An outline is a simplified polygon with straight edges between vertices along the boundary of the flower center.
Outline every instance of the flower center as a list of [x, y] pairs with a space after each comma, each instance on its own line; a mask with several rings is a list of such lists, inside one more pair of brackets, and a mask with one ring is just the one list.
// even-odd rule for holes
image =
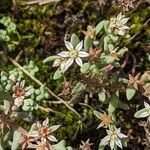
[[49, 135], [49, 129], [46, 127], [41, 127], [39, 130], [39, 135], [43, 137], [45, 137]]
[[117, 135], [114, 131], [111, 136], [112, 141], [113, 140], [116, 140], [117, 139]]
[[111, 116], [106, 114], [104, 114], [101, 119], [103, 124], [107, 126], [112, 122]]
[[78, 56], [78, 51], [74, 49], [69, 52], [69, 57], [73, 59], [77, 58]]
[[116, 21], [116, 25], [118, 28], [122, 26], [122, 23], [120, 21]]
[[24, 96], [25, 94], [25, 89], [21, 87], [17, 87], [15, 91], [15, 95], [18, 97]]

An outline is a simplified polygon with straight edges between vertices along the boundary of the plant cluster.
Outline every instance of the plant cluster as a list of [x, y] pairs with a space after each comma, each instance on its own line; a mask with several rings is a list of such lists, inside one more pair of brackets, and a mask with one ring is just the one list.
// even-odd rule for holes
[[[61, 112], [55, 111], [44, 103], [51, 105], [49, 106], [58, 105], [55, 109], [62, 105], [62, 111], [67, 111], [63, 108], [65, 107], [77, 117], [80, 128], [84, 125], [85, 117], [88, 113], [94, 118], [97, 132], [104, 131], [101, 135], [98, 145], [98, 150], [110, 149], [113, 150], [122, 149], [129, 146], [131, 136], [129, 132], [131, 123], [126, 123], [123, 113], [127, 113], [130, 111], [134, 118], [133, 122], [141, 118], [147, 118], [142, 122], [139, 121], [139, 125], [144, 126], [145, 136], [145, 144], [149, 149], [150, 141], [150, 82], [150, 71], [146, 68], [142, 73], [135, 70], [136, 67], [126, 74], [125, 73], [125, 68], [128, 64], [129, 59], [132, 55], [127, 43], [131, 40], [130, 31], [133, 25], [129, 25], [130, 17], [126, 17], [123, 13], [119, 13], [119, 14], [108, 19], [102, 20], [95, 25], [88, 25], [86, 31], [81, 31], [82, 36], [81, 37], [74, 33], [68, 37], [67, 34], [64, 38], [64, 47], [58, 50], [43, 60], [42, 66], [49, 65], [49, 68], [52, 73], [49, 78], [51, 83], [56, 83], [58, 94], [54, 93], [49, 87], [48, 83], [42, 83], [38, 76], [41, 69], [33, 60], [22, 66], [18, 63], [18, 59], [14, 60], [9, 57], [6, 58], [16, 67], [12, 69], [11, 65], [7, 70], [1, 71], [0, 78], [0, 149], [6, 149], [11, 147], [12, 150], [22, 149], [51, 150], [73, 150], [77, 149], [84, 150], [91, 150], [96, 142], [90, 137], [89, 137], [74, 147], [67, 146], [65, 139], [59, 139], [60, 142], [56, 139], [57, 131], [65, 126], [64, 122], [56, 122], [57, 125], [53, 125], [52, 120], [54, 118], [47, 115], [43, 117], [41, 112], [46, 112], [59, 113]], [[8, 52], [12, 52], [20, 42], [20, 37], [15, 24], [10, 17], [4, 17], [0, 20], [0, 24], [3, 25], [3, 29], [0, 29], [0, 42], [4, 42], [7, 46]], [[118, 3], [123, 7], [124, 11], [129, 11], [130, 8], [133, 8], [133, 1], [129, 2], [118, 0]], [[140, 97], [144, 98], [140, 100], [140, 104], [137, 108], [133, 108], [132, 103], [132, 99], [137, 99]], [[88, 107], [89, 113], [86, 109], [82, 110], [82, 107]], [[105, 6], [105, 1], [98, 1], [100, 2]], [[94, 99], [98, 105], [93, 105]], [[51, 101], [52, 97], [56, 99], [55, 101]], [[41, 114], [37, 117], [33, 117], [39, 113]], [[45, 118], [43, 122], [41, 118]], [[56, 130], [56, 134], [52, 133]], [[67, 114], [68, 119], [70, 114]], [[41, 4], [38, 0], [39, 6]]]

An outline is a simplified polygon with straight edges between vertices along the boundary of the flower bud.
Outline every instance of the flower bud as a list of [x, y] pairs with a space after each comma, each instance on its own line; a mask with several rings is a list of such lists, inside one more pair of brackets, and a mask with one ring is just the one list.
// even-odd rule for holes
[[53, 61], [53, 66], [51, 67], [58, 67], [61, 63], [61, 59], [55, 59], [54, 63]]

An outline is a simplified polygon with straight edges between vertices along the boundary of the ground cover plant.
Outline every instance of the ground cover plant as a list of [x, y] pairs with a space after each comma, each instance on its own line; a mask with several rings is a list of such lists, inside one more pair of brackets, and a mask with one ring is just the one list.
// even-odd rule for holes
[[119, 149], [144, 150], [150, 149], [150, 45], [150, 30], [149, 23], [150, 9], [149, 0], [78, 0], [40, 0], [32, 1], [26, 0], [22, 1], [18, 0], [1, 0], [0, 3], [0, 74], [0, 150], [8, 149], [15, 150], [23, 149], [50, 150], [115, 150]]

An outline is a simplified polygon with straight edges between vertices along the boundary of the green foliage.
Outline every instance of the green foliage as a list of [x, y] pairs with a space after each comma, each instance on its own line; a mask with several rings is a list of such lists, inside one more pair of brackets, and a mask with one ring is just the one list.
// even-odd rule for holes
[[131, 100], [134, 96], [136, 92], [136, 90], [132, 87], [127, 87], [126, 92], [126, 94], [127, 100]]
[[[81, 144], [79, 139], [84, 139], [90, 137], [94, 148], [99, 145], [99, 150], [103, 150], [107, 144], [112, 149], [124, 146], [130, 149], [134, 148], [134, 144], [144, 149], [142, 143], [136, 140], [140, 138], [149, 139], [149, 133], [140, 132], [137, 122], [141, 118], [146, 119], [149, 126], [150, 118], [150, 108], [148, 103], [144, 102], [145, 108], [141, 108], [142, 99], [149, 102], [150, 96], [149, 49], [148, 51], [150, 29], [146, 20], [149, 16], [149, 6], [147, 1], [142, 2], [135, 10], [128, 13], [119, 14], [118, 10], [124, 10], [118, 7], [119, 3], [114, 3], [106, 4], [107, 7], [99, 6], [99, 2], [84, 0], [82, 4], [78, 1], [74, 2], [71, 0], [65, 2], [63, 1], [55, 5], [47, 4], [40, 6], [36, 4], [28, 6], [22, 6], [21, 4], [27, 5], [29, 3], [23, 2], [13, 1], [12, 4], [3, 0], [0, 5], [8, 5], [0, 8], [0, 36], [1, 52], [0, 71], [1, 71], [0, 80], [0, 149], [21, 149], [20, 141], [20, 137], [24, 135], [31, 135], [32, 131], [38, 131], [38, 125], [42, 125], [41, 121], [49, 115], [50, 120], [50, 124], [61, 124], [62, 128], [55, 133], [60, 142], [52, 144], [56, 150], [71, 150], [75, 149], [66, 145], [71, 145], [78, 150]], [[122, 127], [125, 134], [131, 129], [135, 136], [135, 142], [132, 142], [122, 134], [120, 129], [115, 127]], [[96, 123], [93, 114], [102, 121], [98, 127], [105, 127], [98, 130], [96, 135], [89, 134], [92, 129], [96, 130], [95, 125]], [[115, 140], [115, 133], [119, 134], [124, 137], [123, 139], [118, 136], [117, 142], [110, 138], [112, 131]], [[67, 52], [67, 55], [59, 56], [61, 50]], [[37, 141], [32, 143], [40, 144], [41, 139], [37, 137]], [[57, 141], [55, 137], [51, 136], [52, 143]], [[70, 36], [69, 44], [63, 43]], [[97, 142], [100, 132], [101, 144]], [[12, 59], [17, 63], [10, 64]], [[48, 93], [47, 88], [53, 89]], [[104, 137], [105, 141], [101, 137], [109, 134]], [[3, 128], [2, 122], [5, 123]], [[8, 10], [11, 6], [12, 10]], [[83, 30], [87, 27], [87, 31]], [[59, 67], [56, 69], [51, 67]]]
[[103, 28], [105, 23], [105, 20], [104, 20], [100, 22], [99, 22], [96, 27], [96, 32], [95, 30], [96, 34], [95, 32], [96, 35], [100, 33], [100, 32]]
[[21, 133], [17, 131], [14, 131], [13, 138], [13, 140], [11, 148], [13, 150], [17, 150], [19, 145], [18, 141], [20, 141], [21, 137]]
[[90, 67], [90, 63], [84, 63], [80, 69], [81, 73], [86, 74], [84, 73], [88, 73]]
[[90, 49], [93, 41], [90, 37], [86, 36], [84, 42], [84, 51], [87, 51], [87, 53]]
[[76, 34], [72, 34], [71, 38], [71, 42], [74, 47], [76, 47], [79, 42], [80, 42], [79, 38]]
[[58, 68], [55, 72], [53, 78], [55, 80], [56, 80], [62, 77], [62, 71]]
[[20, 37], [18, 32], [17, 31], [17, 27], [15, 23], [14, 23], [10, 17], [6, 16], [7, 17], [2, 17], [0, 20], [0, 24], [4, 26], [4, 29], [1, 29], [0, 32], [0, 40], [1, 42], [5, 42], [7, 46], [6, 46], [8, 51], [14, 51], [19, 43]]
[[43, 63], [44, 63], [48, 62], [53, 61], [58, 58], [60, 58], [60, 56], [56, 56], [58, 55], [54, 56], [51, 56], [47, 57], [44, 61], [43, 59]]
[[85, 88], [84, 84], [83, 84], [80, 82], [78, 82], [72, 91], [73, 93], [77, 93], [83, 90], [85, 90]]

